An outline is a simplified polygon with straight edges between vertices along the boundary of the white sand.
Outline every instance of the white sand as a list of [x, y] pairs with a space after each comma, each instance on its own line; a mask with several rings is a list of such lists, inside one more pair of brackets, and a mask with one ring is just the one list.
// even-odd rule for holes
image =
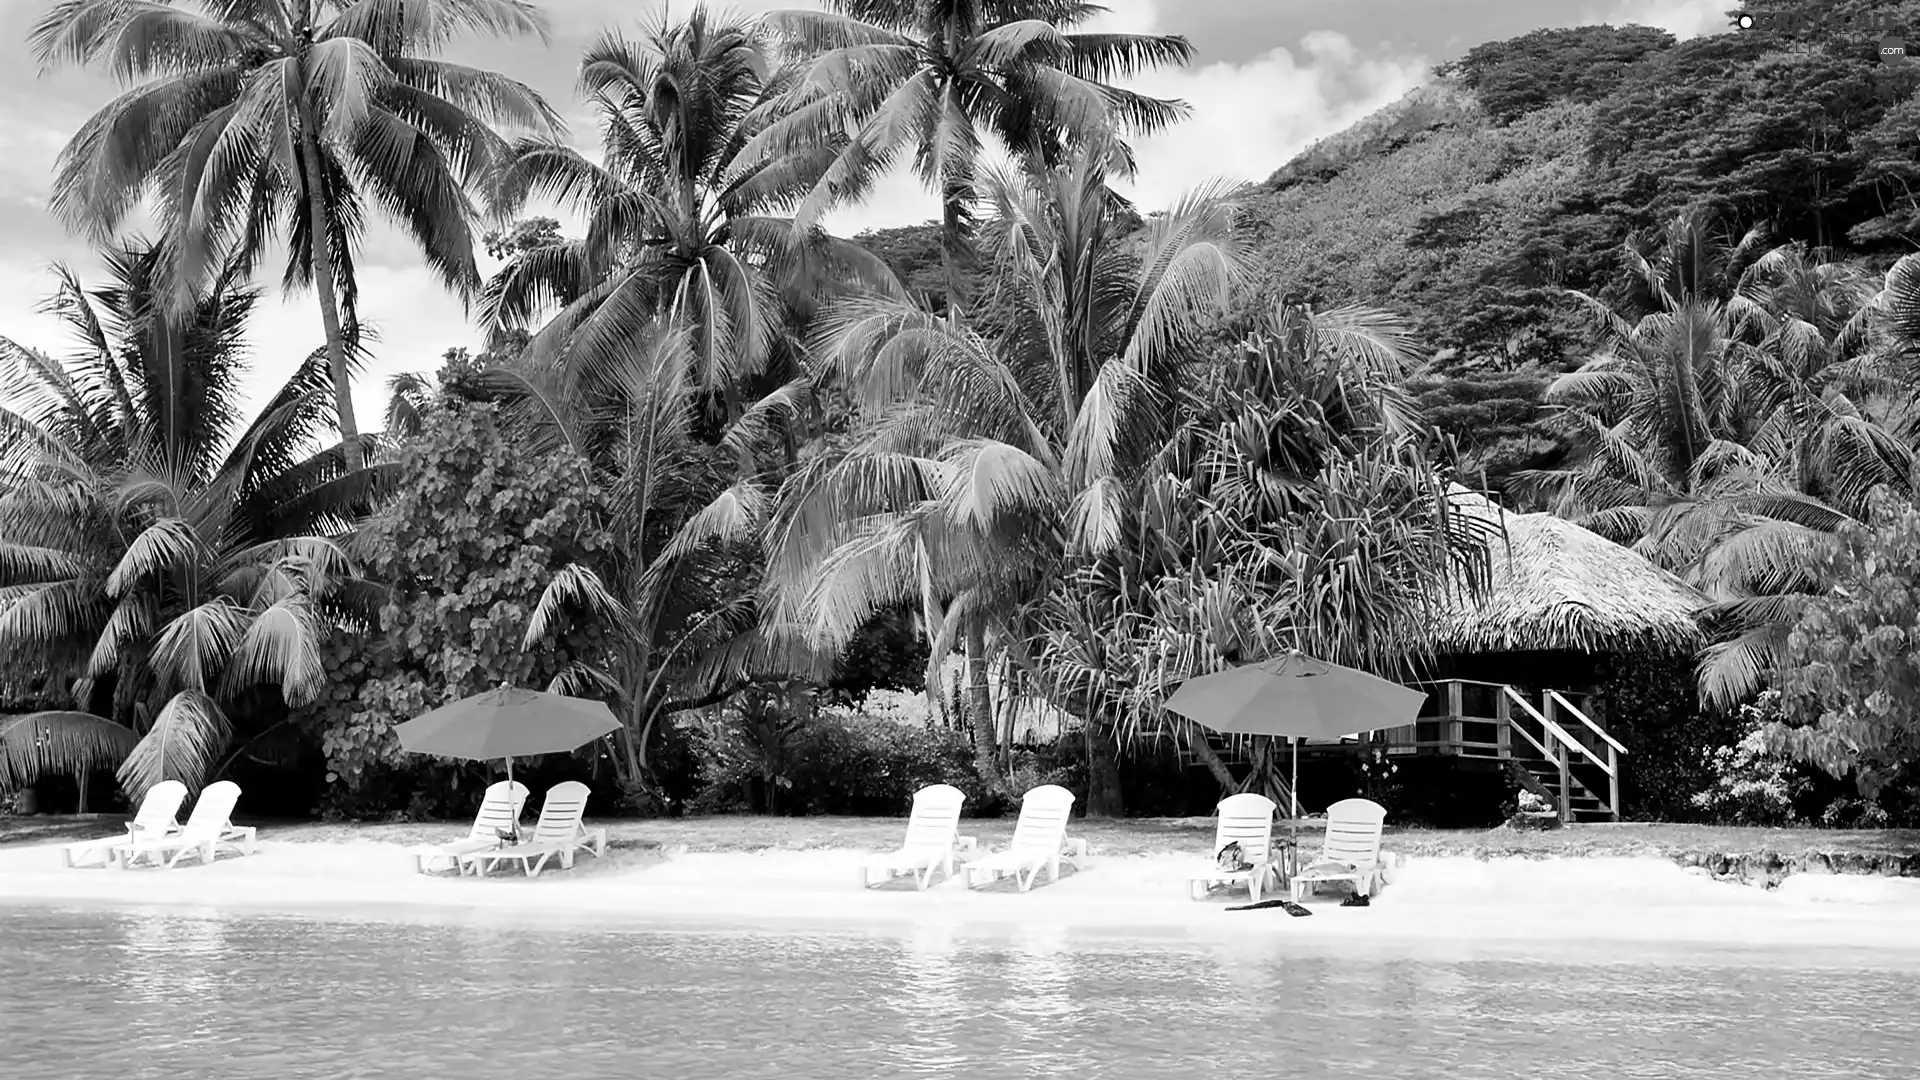
[[1254, 934], [1353, 944], [1357, 940], [1416, 942], [1436, 949], [1604, 942], [1920, 952], [1920, 880], [1797, 874], [1773, 892], [1725, 882], [1652, 858], [1412, 860], [1368, 909], [1342, 909], [1332, 895], [1308, 900], [1317, 918], [1290, 918], [1282, 911], [1224, 912], [1246, 894], [1222, 890], [1200, 903], [1187, 898], [1185, 879], [1193, 860], [1163, 856], [1086, 856], [1059, 881], [1020, 895], [1008, 882], [970, 892], [957, 880], [917, 893], [906, 880], [864, 891], [857, 885], [863, 853], [830, 851], [737, 854], [612, 852], [602, 860], [582, 853], [573, 871], [549, 870], [534, 880], [503, 870], [486, 879], [416, 875], [406, 846], [373, 841], [336, 843], [276, 842], [267, 837], [254, 855], [168, 870], [66, 869], [57, 844], [0, 847], [0, 903], [167, 905], [301, 912], [327, 908], [366, 914], [436, 918], [492, 914], [621, 925], [697, 924], [766, 927], [795, 919], [869, 930], [933, 924], [992, 933], [1042, 929], [1233, 938]]

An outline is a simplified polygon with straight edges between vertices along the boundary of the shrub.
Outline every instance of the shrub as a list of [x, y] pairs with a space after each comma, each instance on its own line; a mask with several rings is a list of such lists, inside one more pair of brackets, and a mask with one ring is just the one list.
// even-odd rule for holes
[[1704, 812], [1692, 798], [1712, 785], [1715, 777], [1708, 752], [1737, 743], [1743, 733], [1739, 716], [1700, 708], [1693, 657], [1684, 653], [1619, 654], [1606, 659], [1600, 667], [1601, 685], [1593, 718], [1627, 748], [1622, 775], [1623, 815], [1630, 820], [1676, 821], [1699, 818]]
[[772, 715], [750, 703], [733, 707], [687, 728], [700, 762], [700, 781], [689, 807], [694, 813], [755, 812], [795, 815], [825, 814], [896, 815], [908, 811], [913, 793], [927, 784], [950, 783], [968, 795], [968, 810], [975, 815], [993, 811], [985, 786], [972, 768], [972, 747], [957, 733], [833, 710], [821, 710], [808, 719], [790, 712]]
[[1778, 667], [1768, 681], [1780, 691], [1782, 721], [1766, 727], [1770, 747], [1838, 778], [1852, 778], [1861, 797], [1873, 801], [1881, 788], [1920, 764], [1920, 589], [1920, 572], [1912, 554], [1920, 548], [1920, 508], [1881, 495], [1874, 499], [1870, 525], [1849, 524], [1837, 532], [1833, 546], [1822, 554], [1816, 573], [1831, 587], [1802, 605]]
[[1705, 768], [1713, 777], [1711, 786], [1693, 795], [1690, 802], [1721, 824], [1785, 826], [1801, 819], [1797, 804], [1812, 788], [1811, 779], [1791, 760], [1768, 750], [1765, 727], [1779, 718], [1780, 701], [1778, 691], [1767, 691], [1755, 702], [1739, 709], [1745, 733], [1735, 744], [1702, 751]]

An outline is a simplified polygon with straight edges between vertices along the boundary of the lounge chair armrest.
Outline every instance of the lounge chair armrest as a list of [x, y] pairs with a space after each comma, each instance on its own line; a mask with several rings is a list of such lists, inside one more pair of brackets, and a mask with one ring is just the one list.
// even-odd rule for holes
[[969, 835], [957, 835], [956, 840], [956, 850], [963, 853], [976, 851], [978, 847], [978, 837]]

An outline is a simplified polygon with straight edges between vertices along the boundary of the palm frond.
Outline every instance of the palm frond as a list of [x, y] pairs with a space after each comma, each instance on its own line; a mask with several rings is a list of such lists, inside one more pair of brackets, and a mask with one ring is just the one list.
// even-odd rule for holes
[[165, 780], [176, 780], [197, 791], [210, 779], [208, 775], [227, 746], [231, 731], [230, 721], [211, 697], [191, 688], [172, 696], [155, 716], [152, 725], [119, 765], [118, 777], [129, 798], [138, 802], [150, 787]]
[[0, 790], [18, 790], [50, 775], [72, 775], [118, 766], [141, 739], [135, 732], [110, 720], [87, 713], [70, 711], [47, 711], [0, 717]]

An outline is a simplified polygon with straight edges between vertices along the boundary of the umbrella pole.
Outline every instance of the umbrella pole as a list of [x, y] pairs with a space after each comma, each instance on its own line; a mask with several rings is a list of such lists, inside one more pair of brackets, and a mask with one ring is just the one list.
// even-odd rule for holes
[[[515, 805], [512, 798], [513, 768], [513, 758], [509, 756], [505, 760], [506, 766], [507, 780], [509, 787], [509, 793], [508, 802], [510, 807]], [[518, 827], [519, 817], [516, 812], [511, 825], [512, 841], [517, 844], [519, 840]]]
[[1298, 751], [1299, 741], [1297, 737], [1290, 737], [1291, 751], [1291, 777], [1289, 785], [1289, 791], [1291, 807], [1291, 816], [1297, 823], [1298, 815], [1297, 783], [1298, 779]]

